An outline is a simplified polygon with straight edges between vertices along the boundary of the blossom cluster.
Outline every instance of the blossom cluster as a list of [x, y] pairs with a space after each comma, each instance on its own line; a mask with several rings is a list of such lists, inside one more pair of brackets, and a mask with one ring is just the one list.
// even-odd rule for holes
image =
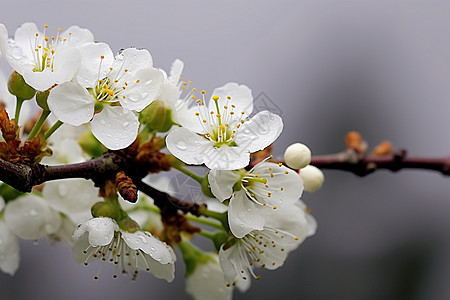
[[[324, 181], [321, 171], [310, 165], [311, 153], [304, 144], [295, 144], [286, 149], [284, 164], [270, 155], [270, 147], [282, 132], [283, 122], [280, 116], [268, 111], [255, 112], [251, 88], [233, 81], [217, 88], [208, 97], [206, 91], [199, 91], [181, 77], [184, 65], [180, 59], [175, 60], [169, 72], [154, 67], [152, 57], [146, 49], [126, 48], [114, 55], [108, 44], [95, 41], [91, 31], [75, 26], [51, 36], [47, 25], [40, 31], [34, 23], [25, 23], [17, 29], [12, 39], [4, 25], [0, 23], [0, 54], [14, 69], [7, 86], [16, 99], [6, 92], [6, 82], [0, 82], [0, 96], [10, 114], [15, 114], [15, 122], [7, 117], [2, 121], [16, 129], [19, 116], [32, 117], [30, 112], [20, 108], [23, 102], [34, 97], [42, 112], [32, 129], [25, 131], [25, 125], [8, 135], [2, 124], [4, 152], [0, 146], [0, 158], [15, 163], [31, 163], [24, 149], [37, 149], [32, 164], [39, 163], [44, 155], [43, 162], [49, 165], [83, 163], [95, 158], [102, 158], [106, 152], [118, 155], [145, 170], [118, 170], [114, 178], [95, 178], [94, 182], [83, 179], [67, 179], [46, 182], [28, 194], [20, 193], [4, 183], [0, 187], [0, 270], [13, 275], [19, 266], [19, 239], [36, 240], [44, 237], [65, 242], [72, 247], [74, 260], [86, 265], [95, 260], [114, 265], [114, 278], [120, 273], [131, 273], [134, 279], [142, 269], [168, 281], [173, 281], [176, 257], [173, 247], [178, 246], [186, 263], [187, 291], [194, 299], [231, 299], [233, 286], [244, 292], [250, 287], [252, 277], [259, 280], [255, 267], [275, 269], [283, 265], [288, 254], [316, 231], [316, 222], [301, 199], [303, 191], [316, 191]], [[142, 180], [162, 191], [167, 184], [171, 167], [196, 180], [203, 193], [190, 200], [203, 203], [198, 211], [170, 210], [154, 195], [141, 193], [138, 201], [133, 204], [128, 202], [137, 191], [134, 181], [148, 174], [162, 172], [162, 184], [151, 175]], [[194, 233], [210, 238], [216, 247], [216, 252], [203, 252], [189, 241]], [[215, 233], [189, 223], [194, 222], [215, 228]], [[202, 175], [189, 169], [188, 165], [201, 166]], [[28, 137], [22, 147], [22, 137]]]

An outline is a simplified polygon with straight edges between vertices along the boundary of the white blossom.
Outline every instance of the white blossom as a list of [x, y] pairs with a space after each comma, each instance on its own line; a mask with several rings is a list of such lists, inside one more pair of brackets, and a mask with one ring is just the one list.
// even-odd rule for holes
[[51, 90], [48, 100], [49, 109], [63, 122], [76, 126], [90, 122], [93, 135], [108, 148], [112, 150], [122, 149], [130, 145], [136, 138], [139, 127], [138, 119], [134, 112], [139, 112], [148, 105], [158, 96], [163, 77], [160, 71], [152, 67], [153, 62], [150, 53], [146, 50], [140, 50], [132, 48], [123, 50], [114, 58], [109, 46], [103, 43], [89, 43], [80, 48], [82, 60], [80, 71], [77, 76], [77, 80], [59, 85]]
[[287, 166], [294, 169], [299, 169], [303, 168], [308, 165], [311, 161], [311, 152], [309, 148], [305, 145], [300, 143], [295, 143], [291, 145], [285, 150], [284, 156], [284, 160]]
[[299, 174], [303, 179], [304, 183], [305, 191], [312, 192], [313, 192], [319, 189], [322, 185], [324, 181], [324, 175], [322, 171], [316, 167], [312, 165], [309, 165], [299, 170]]
[[16, 237], [12, 231], [6, 226], [5, 220], [0, 218], [0, 270], [11, 275], [14, 275], [19, 266], [20, 257], [19, 250], [19, 245]]
[[209, 183], [212, 192], [217, 199], [221, 201], [229, 200], [228, 209], [228, 220], [230, 229], [234, 236], [241, 238], [253, 230], [262, 230], [266, 223], [267, 219], [271, 219], [273, 214], [279, 213], [278, 208], [295, 203], [301, 196], [303, 189], [303, 185], [301, 177], [293, 170], [279, 164], [264, 161], [257, 164], [254, 168], [249, 171], [243, 169], [238, 171], [220, 170], [211, 170], [208, 176]]
[[249, 164], [250, 153], [261, 150], [273, 143], [282, 131], [283, 124], [280, 117], [267, 111], [263, 111], [258, 113], [250, 119], [248, 117], [253, 110], [253, 98], [250, 90], [247, 86], [234, 83], [229, 83], [214, 91], [207, 107], [204, 100], [197, 100], [197, 107], [187, 110], [188, 117], [184, 119], [183, 127], [174, 128], [168, 135], [166, 139], [167, 147], [172, 154], [187, 164], [204, 164], [211, 169], [233, 170], [242, 168]]
[[79, 226], [74, 233], [75, 244], [73, 250], [74, 259], [80, 263], [88, 264], [88, 262], [98, 259], [114, 264], [116, 266], [113, 278], [117, 277], [117, 269], [126, 274], [129, 268], [133, 273], [133, 280], [137, 275], [139, 270], [144, 270], [153, 273], [156, 277], [164, 279], [170, 282], [174, 280], [174, 263], [176, 258], [172, 248], [155, 237], [148, 232], [138, 231], [131, 233], [121, 230], [115, 221], [109, 218], [93, 218]]
[[205, 262], [197, 264], [193, 273], [186, 278], [186, 292], [195, 300], [208, 300], [212, 299], [219, 300], [231, 300], [233, 291], [232, 287], [226, 287], [226, 284], [219, 260], [218, 255], [210, 253], [207, 260]]
[[289, 252], [297, 248], [304, 239], [314, 232], [309, 228], [311, 225], [306, 218], [305, 210], [294, 204], [280, 209], [281, 213], [273, 217], [265, 225], [263, 230], [255, 230], [240, 239], [233, 238], [221, 247], [219, 254], [219, 258], [225, 277], [227, 284], [235, 286], [242, 291], [246, 291], [250, 286], [250, 275], [259, 280], [260, 277], [255, 274], [253, 270], [254, 266], [273, 270], [283, 265]]
[[48, 35], [47, 28], [49, 26], [44, 26], [44, 32], [40, 32], [34, 23], [25, 23], [16, 30], [14, 39], [8, 37], [8, 31], [4, 25], [0, 23], [0, 48], [2, 55], [11, 66], [15, 70], [22, 75], [27, 83], [34, 88], [41, 91], [46, 90], [55, 84], [60, 84], [67, 81], [70, 81], [79, 69], [81, 57], [77, 48], [82, 45], [89, 42], [93, 42], [93, 35], [89, 30], [81, 28], [77, 26], [72, 26], [63, 32], [60, 28], [54, 36]]
[[37, 240], [43, 237], [57, 232], [61, 225], [61, 218], [58, 212], [52, 209], [43, 198], [32, 194], [27, 194], [9, 202], [7, 204], [4, 210], [4, 219], [7, 226], [14, 234], [23, 239], [30, 240]]

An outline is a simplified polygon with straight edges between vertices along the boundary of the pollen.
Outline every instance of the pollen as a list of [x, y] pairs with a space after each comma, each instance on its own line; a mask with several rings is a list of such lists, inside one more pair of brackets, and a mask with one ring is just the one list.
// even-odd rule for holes
[[201, 94], [205, 94], [207, 92], [203, 90], [202, 89]]
[[230, 100], [231, 98], [231, 96], [227, 96], [227, 99]]
[[102, 56], [100, 56], [101, 59], [105, 59], [104, 58], [103, 54]]
[[283, 164], [281, 163], [277, 164], [281, 167]]
[[114, 93], [112, 90], [108, 89], [105, 90], [111, 97]]
[[139, 83], [140, 82], [139, 78], [137, 81], [136, 79], [136, 83]]
[[274, 206], [273, 209], [277, 209], [277, 206]]
[[219, 96], [213, 96], [212, 99], [216, 101], [219, 99]]
[[199, 116], [199, 112], [196, 112], [195, 115], [198, 116]]
[[190, 98], [195, 99], [197, 97], [194, 95]]

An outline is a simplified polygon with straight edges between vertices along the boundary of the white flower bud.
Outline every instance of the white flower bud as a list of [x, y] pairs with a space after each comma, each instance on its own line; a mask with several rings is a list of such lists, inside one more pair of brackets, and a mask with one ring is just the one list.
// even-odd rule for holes
[[294, 169], [300, 169], [305, 167], [310, 164], [311, 158], [311, 152], [309, 148], [305, 145], [300, 143], [296, 143], [291, 145], [285, 150], [284, 156], [284, 160], [287, 166]]
[[304, 190], [309, 192], [313, 192], [319, 189], [322, 185], [324, 181], [324, 175], [322, 171], [316, 167], [311, 165], [308, 165], [300, 170], [299, 174], [300, 174], [303, 180], [304, 186]]

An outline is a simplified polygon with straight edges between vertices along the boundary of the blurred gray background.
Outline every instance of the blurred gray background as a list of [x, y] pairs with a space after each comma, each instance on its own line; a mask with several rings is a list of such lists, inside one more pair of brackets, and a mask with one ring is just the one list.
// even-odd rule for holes
[[[389, 138], [397, 148], [406, 148], [411, 155], [441, 156], [450, 155], [450, 1], [379, 0], [367, 1], [302, 0], [298, 1], [64, 1], [1, 1], [0, 18], [12, 34], [17, 26], [27, 21], [34, 21], [41, 27], [47, 23], [52, 30], [76, 24], [91, 29], [97, 41], [108, 42], [114, 51], [132, 46], [147, 48], [153, 55], [155, 66], [168, 69], [175, 57], [185, 61], [184, 79], [192, 81], [195, 87], [209, 91], [230, 81], [247, 84], [256, 96], [263, 92], [256, 104], [279, 112], [284, 119], [285, 129], [275, 146], [275, 154], [281, 154], [290, 143], [300, 141], [309, 145], [316, 155], [343, 150], [345, 134], [350, 130], [360, 131], [371, 146]], [[450, 179], [433, 172], [419, 171], [404, 171], [394, 174], [384, 170], [364, 178], [337, 171], [325, 171], [326, 183], [320, 191], [303, 196], [319, 223], [318, 232], [289, 257], [287, 264], [277, 271], [257, 271], [263, 279], [253, 282], [251, 290], [245, 294], [235, 293], [235, 299], [303, 299], [307, 300], [340, 299], [450, 299]], [[45, 239], [35, 246], [31, 241], [22, 243], [20, 268], [14, 278], [0, 273], [0, 299], [188, 299], [184, 293], [183, 264], [178, 264], [176, 281], [170, 284], [142, 273], [134, 283], [126, 277], [113, 280], [107, 267], [98, 281], [93, 280], [99, 265], [86, 267], [76, 264], [71, 257], [71, 250], [60, 243], [53, 247]], [[3, 70], [10, 71], [3, 62]]]

